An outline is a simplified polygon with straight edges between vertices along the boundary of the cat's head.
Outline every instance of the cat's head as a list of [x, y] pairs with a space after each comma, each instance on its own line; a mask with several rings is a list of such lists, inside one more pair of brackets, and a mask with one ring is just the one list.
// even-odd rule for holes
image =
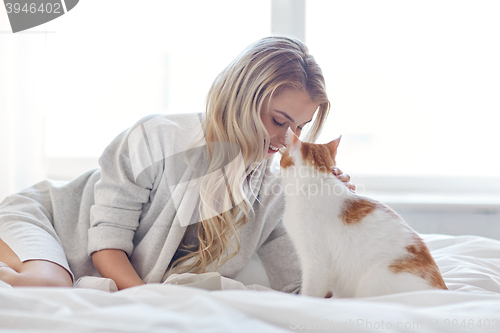
[[286, 139], [286, 148], [282, 155], [280, 163], [281, 168], [286, 169], [292, 166], [309, 166], [313, 167], [319, 171], [331, 174], [332, 169], [336, 164], [336, 159], [337, 150], [341, 137], [338, 138], [326, 144], [318, 144], [303, 142], [289, 129]]

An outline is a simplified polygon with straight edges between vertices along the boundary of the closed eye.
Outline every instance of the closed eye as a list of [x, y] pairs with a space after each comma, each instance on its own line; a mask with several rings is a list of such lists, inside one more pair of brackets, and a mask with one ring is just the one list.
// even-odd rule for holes
[[297, 126], [298, 131], [299, 130], [303, 130], [303, 129], [307, 124], [308, 123], [309, 123], [308, 121], [307, 123], [302, 124], [304, 125]]
[[278, 120], [277, 122], [275, 118], [272, 118], [275, 125], [276, 125], [281, 127], [285, 125], [285, 123], [279, 123]]
[[302, 125], [297, 127], [297, 129], [302, 130], [303, 130], [303, 129], [306, 125], [312, 121], [312, 119], [308, 121]]

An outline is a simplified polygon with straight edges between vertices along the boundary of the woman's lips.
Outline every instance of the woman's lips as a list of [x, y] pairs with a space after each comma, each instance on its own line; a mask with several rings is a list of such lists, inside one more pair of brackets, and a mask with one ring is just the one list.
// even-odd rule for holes
[[279, 151], [279, 148], [271, 144], [269, 144], [268, 152], [269, 154], [273, 154]]

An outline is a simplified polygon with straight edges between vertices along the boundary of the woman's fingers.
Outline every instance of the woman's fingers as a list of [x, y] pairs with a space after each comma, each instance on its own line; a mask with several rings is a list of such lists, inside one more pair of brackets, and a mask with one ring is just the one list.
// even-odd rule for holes
[[338, 179], [345, 183], [345, 184], [353, 193], [356, 189], [356, 187], [354, 184], [350, 183], [350, 176], [347, 174], [343, 174], [341, 170], [339, 168], [335, 167], [334, 167], [332, 171], [335, 176], [337, 176]]
[[347, 174], [340, 174], [342, 175], [337, 175], [337, 178], [342, 181], [346, 183], [350, 182], [350, 176]]
[[347, 185], [346, 186], [353, 192], [355, 192], [356, 188], [357, 187], [353, 184], [349, 182], [345, 184]]

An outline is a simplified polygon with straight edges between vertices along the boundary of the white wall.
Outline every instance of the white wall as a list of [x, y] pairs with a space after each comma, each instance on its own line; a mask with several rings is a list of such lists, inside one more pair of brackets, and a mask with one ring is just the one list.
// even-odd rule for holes
[[452, 212], [448, 211], [438, 212], [433, 211], [405, 210], [399, 209], [393, 205], [397, 211], [407, 222], [413, 229], [420, 233], [429, 234], [433, 233], [437, 234], [460, 235], [476, 235], [500, 240], [500, 213], [488, 212]]
[[0, 10], [0, 41], [0, 201], [7, 195], [20, 190], [46, 178], [46, 172], [44, 156], [44, 117], [43, 108], [40, 98], [41, 70], [43, 62], [44, 33], [30, 32], [14, 34], [9, 33], [10, 28], [6, 12]]

